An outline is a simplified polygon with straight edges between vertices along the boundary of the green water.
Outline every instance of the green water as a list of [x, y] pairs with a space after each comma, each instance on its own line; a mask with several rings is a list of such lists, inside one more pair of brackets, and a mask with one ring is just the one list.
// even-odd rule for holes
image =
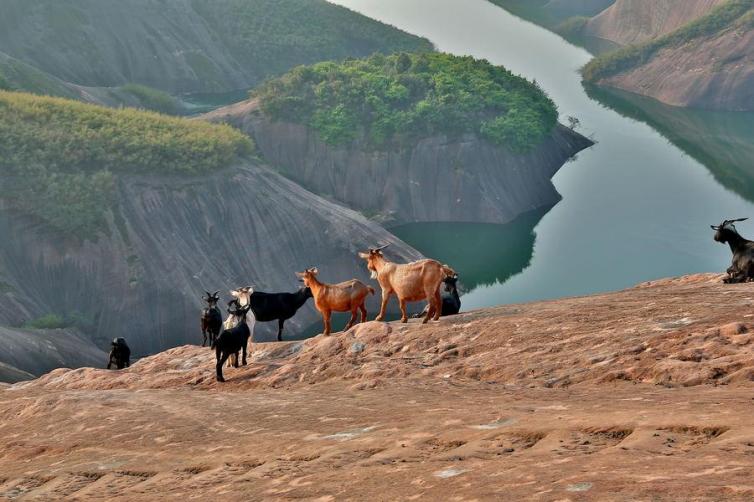
[[[399, 236], [430, 256], [438, 257], [458, 270], [467, 290], [463, 299], [464, 309], [619, 289], [655, 278], [689, 273], [725, 270], [729, 263], [729, 249], [713, 242], [709, 225], [726, 218], [754, 216], [754, 139], [752, 114], [714, 113], [675, 109], [646, 98], [583, 88], [578, 70], [592, 58], [589, 52], [534, 24], [521, 19], [483, 0], [339, 0], [333, 2], [430, 39], [439, 50], [485, 58], [539, 83], [558, 104], [562, 117], [573, 115], [582, 120], [581, 132], [599, 143], [562, 168], [553, 181], [563, 200], [544, 214], [503, 226], [438, 224], [412, 225], [395, 230]], [[741, 225], [743, 234], [754, 234], [754, 223]]]

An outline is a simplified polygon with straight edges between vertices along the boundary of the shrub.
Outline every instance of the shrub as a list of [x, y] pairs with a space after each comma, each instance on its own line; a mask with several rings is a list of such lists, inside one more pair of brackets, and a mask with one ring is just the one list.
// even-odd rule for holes
[[296, 68], [278, 79], [269, 81], [251, 94], [260, 99], [262, 110], [274, 119], [306, 124], [318, 133], [325, 142], [337, 146], [361, 139], [376, 148], [391, 142], [401, 142], [438, 134], [457, 135], [467, 133], [479, 134], [494, 143], [518, 152], [526, 152], [540, 144], [551, 132], [557, 121], [558, 115], [556, 106], [537, 85], [487, 61], [436, 53], [400, 54], [388, 56], [377, 54], [366, 59], [348, 60], [341, 63], [327, 62]]
[[69, 327], [72, 325], [68, 320], [56, 314], [48, 314], [46, 315], [26, 322], [22, 327], [29, 329], [61, 329]]
[[2, 195], [21, 209], [39, 217], [55, 228], [78, 236], [89, 237], [102, 227], [113, 199], [115, 176], [122, 173], [164, 174], [203, 174], [223, 167], [252, 150], [250, 140], [243, 134], [229, 127], [171, 117], [130, 109], [115, 110], [63, 99], [0, 91], [0, 175], [4, 179]]
[[147, 109], [170, 115], [177, 115], [181, 110], [180, 104], [174, 97], [167, 93], [147, 86], [132, 83], [122, 86], [119, 90], [132, 96], [138, 99], [141, 107]]

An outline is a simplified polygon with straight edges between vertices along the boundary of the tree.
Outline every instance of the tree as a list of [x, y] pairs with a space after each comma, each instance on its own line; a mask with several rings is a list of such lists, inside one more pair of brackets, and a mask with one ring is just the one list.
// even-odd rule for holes
[[569, 129], [574, 130], [580, 127], [581, 123], [579, 119], [573, 116], [568, 116], [567, 118]]

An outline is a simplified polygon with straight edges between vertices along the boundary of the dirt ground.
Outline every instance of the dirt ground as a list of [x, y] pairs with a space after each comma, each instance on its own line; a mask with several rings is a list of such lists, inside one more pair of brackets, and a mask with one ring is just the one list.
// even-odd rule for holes
[[293, 343], [256, 344], [248, 367], [225, 369], [226, 385], [213, 382], [213, 354], [199, 347], [180, 347], [139, 361], [127, 371], [57, 370], [39, 379], [0, 389], [0, 499], [43, 500], [205, 500], [223, 495], [238, 500], [689, 500], [754, 499], [754, 344], [754, 284], [723, 286], [717, 276], [703, 275], [650, 283], [618, 293], [477, 311], [428, 325], [367, 323], [344, 333]]

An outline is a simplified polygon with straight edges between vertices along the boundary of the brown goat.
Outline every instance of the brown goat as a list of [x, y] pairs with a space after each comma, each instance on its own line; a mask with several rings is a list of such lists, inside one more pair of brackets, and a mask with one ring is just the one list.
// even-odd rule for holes
[[367, 268], [371, 271], [372, 277], [379, 282], [382, 292], [382, 300], [380, 312], [376, 319], [381, 322], [384, 318], [386, 307], [391, 295], [396, 294], [402, 315], [401, 320], [405, 324], [408, 320], [406, 309], [407, 302], [427, 300], [429, 308], [422, 323], [426, 323], [431, 318], [438, 320], [441, 314], [442, 306], [440, 286], [444, 278], [456, 274], [451, 268], [435, 260], [426, 259], [404, 264], [398, 264], [388, 261], [381, 252], [387, 245], [375, 249], [371, 249], [366, 253], [359, 253], [359, 256], [367, 261]]
[[331, 312], [351, 312], [351, 317], [345, 329], [350, 329], [356, 321], [357, 312], [361, 311], [361, 322], [365, 322], [367, 317], [365, 302], [367, 295], [376, 293], [374, 289], [355, 279], [336, 284], [324, 284], [317, 279], [318, 269], [312, 268], [297, 274], [312, 293], [317, 310], [322, 314], [324, 323], [324, 334], [329, 335], [331, 331]]

